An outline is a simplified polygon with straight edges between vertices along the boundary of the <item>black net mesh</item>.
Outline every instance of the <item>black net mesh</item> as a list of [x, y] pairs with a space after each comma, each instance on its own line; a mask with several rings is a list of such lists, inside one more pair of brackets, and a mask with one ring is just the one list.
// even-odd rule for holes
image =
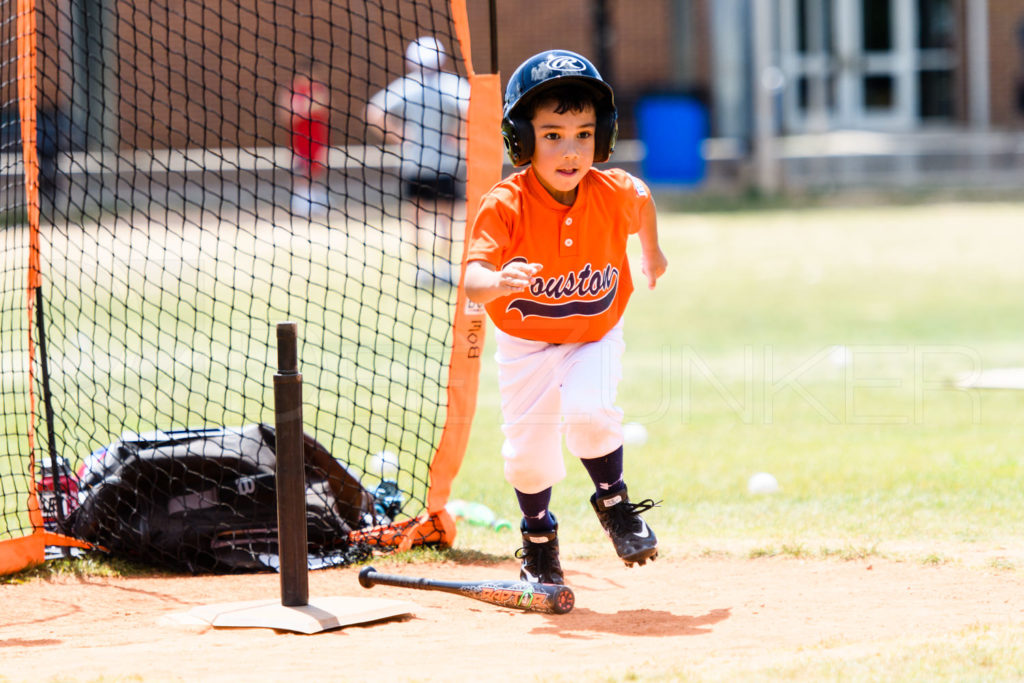
[[[38, 311], [46, 356], [35, 354], [36, 458], [72, 472], [55, 483], [75, 503], [98, 489], [75, 480], [92, 455], [155, 432], [273, 424], [276, 323], [297, 321], [306, 429], [376, 500], [364, 524], [413, 518], [425, 512], [430, 463], [444, 424], [456, 280], [464, 222], [466, 72], [447, 1], [413, 0], [346, 3], [323, 0], [151, 0], [41, 0], [37, 9], [41, 291]], [[4, 264], [2, 297], [4, 450], [0, 455], [0, 541], [26, 528], [28, 384], [26, 295], [27, 234], [12, 26], [7, 23], [3, 35]], [[122, 494], [143, 506], [189, 493], [141, 486]], [[74, 527], [48, 514], [47, 522], [70, 534]], [[225, 475], [215, 474], [196, 489], [223, 484]]]

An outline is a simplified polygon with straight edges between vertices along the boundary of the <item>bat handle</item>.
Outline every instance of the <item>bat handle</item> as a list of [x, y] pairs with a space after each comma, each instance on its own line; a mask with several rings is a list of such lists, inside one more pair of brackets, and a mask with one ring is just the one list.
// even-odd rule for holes
[[416, 578], [397, 575], [379, 573], [371, 566], [360, 571], [359, 582], [365, 589], [377, 584], [389, 585], [399, 587], [438, 590], [443, 590], [458, 587], [442, 581], [431, 581], [425, 578]]
[[371, 566], [360, 571], [359, 582], [366, 589], [378, 584], [408, 588], [434, 590], [446, 590], [457, 589], [458, 586], [442, 581], [431, 581], [425, 578], [418, 578], [389, 574], [382, 574], [378, 572]]

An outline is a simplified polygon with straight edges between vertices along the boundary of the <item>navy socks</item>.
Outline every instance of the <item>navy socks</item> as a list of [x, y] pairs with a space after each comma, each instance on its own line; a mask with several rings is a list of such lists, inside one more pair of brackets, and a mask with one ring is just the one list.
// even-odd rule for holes
[[540, 492], [528, 495], [516, 489], [516, 494], [523, 517], [523, 526], [525, 531], [545, 532], [554, 530], [556, 522], [549, 511], [549, 507], [552, 494], [552, 490], [550, 487]]
[[582, 459], [583, 464], [595, 485], [599, 497], [625, 488], [623, 477], [623, 449], [620, 445], [618, 449], [604, 456], [590, 459]]
[[[623, 477], [623, 449], [620, 447], [605, 456], [581, 460], [594, 484], [599, 497], [625, 489]], [[550, 487], [540, 492], [529, 494], [516, 490], [516, 494], [523, 517], [523, 529], [527, 531], [543, 532], [555, 530], [555, 521], [549, 510], [552, 492]]]

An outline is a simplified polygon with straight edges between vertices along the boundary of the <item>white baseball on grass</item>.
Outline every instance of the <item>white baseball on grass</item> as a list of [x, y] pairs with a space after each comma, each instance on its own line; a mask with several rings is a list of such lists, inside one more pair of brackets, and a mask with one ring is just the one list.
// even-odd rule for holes
[[772, 474], [764, 472], [760, 472], [751, 476], [748, 482], [748, 492], [752, 494], [770, 494], [778, 492], [780, 488], [778, 481]]
[[382, 479], [396, 479], [399, 467], [399, 459], [397, 454], [392, 451], [384, 449], [371, 456], [368, 469], [369, 473], [379, 476]]
[[623, 432], [623, 440], [626, 445], [637, 446], [645, 444], [647, 440], [648, 436], [646, 428], [642, 424], [635, 422], [624, 423], [622, 430]]
[[850, 364], [853, 359], [853, 353], [846, 345], [834, 345], [829, 352], [829, 359], [836, 367], [844, 367]]

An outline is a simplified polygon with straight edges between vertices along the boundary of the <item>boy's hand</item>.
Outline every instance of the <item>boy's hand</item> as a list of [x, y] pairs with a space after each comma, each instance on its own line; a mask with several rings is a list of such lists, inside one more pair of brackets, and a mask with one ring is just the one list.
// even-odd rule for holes
[[649, 251], [645, 250], [642, 254], [642, 272], [647, 277], [649, 290], [654, 290], [657, 279], [663, 275], [667, 268], [667, 259], [659, 247]]
[[470, 261], [467, 265], [465, 273], [465, 288], [468, 298], [475, 303], [485, 304], [497, 298], [527, 289], [530, 285], [534, 276], [541, 270], [541, 264], [518, 261], [511, 263], [502, 270], [496, 270], [494, 266], [482, 261]]
[[496, 271], [497, 281], [496, 285], [507, 293], [522, 291], [528, 288], [531, 283], [533, 278], [541, 269], [543, 265], [536, 263], [526, 263], [519, 261], [508, 264], [502, 271]]

